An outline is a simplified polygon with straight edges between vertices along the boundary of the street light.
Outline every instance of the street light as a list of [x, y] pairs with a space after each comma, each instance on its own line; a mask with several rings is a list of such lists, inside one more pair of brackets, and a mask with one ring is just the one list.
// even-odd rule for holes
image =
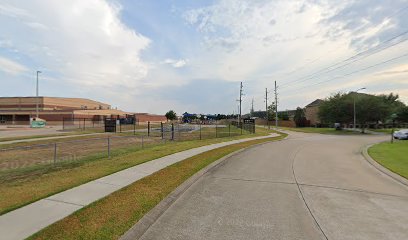
[[41, 71], [36, 71], [37, 78], [36, 79], [36, 117], [38, 120], [39, 116], [39, 73], [41, 73]]
[[[353, 128], [355, 131], [356, 127], [356, 103], [355, 98], [356, 98], [354, 95], [353, 100], [353, 106], [354, 112], [353, 110], [354, 114], [353, 114], [354, 116], [354, 121]], [[358, 91], [366, 89], [364, 86], [363, 88], [361, 88], [355, 91], [355, 93], [358, 93]]]

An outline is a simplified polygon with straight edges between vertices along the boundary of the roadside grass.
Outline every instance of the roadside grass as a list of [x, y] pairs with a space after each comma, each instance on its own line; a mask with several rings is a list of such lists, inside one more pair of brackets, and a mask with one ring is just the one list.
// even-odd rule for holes
[[287, 130], [291, 131], [309, 133], [318, 133], [322, 134], [339, 135], [361, 135], [362, 133], [354, 131], [344, 130], [336, 130], [333, 128], [321, 128], [307, 127], [299, 128], [283, 127], [279, 127], [279, 129]]
[[284, 138], [286, 134], [276, 137], [250, 141], [219, 148], [197, 155], [163, 169], [132, 184], [104, 198], [81, 209], [69, 216], [51, 225], [30, 237], [27, 239], [117, 239], [122, 235], [136, 223], [150, 210], [155, 206], [176, 188], [191, 176], [211, 163], [230, 153], [253, 145]]
[[392, 144], [388, 142], [380, 143], [373, 146], [368, 149], [368, 152], [371, 157], [380, 164], [393, 172], [398, 174], [408, 179], [408, 140], [401, 140], [400, 141], [396, 141]]
[[2, 137], [0, 138], [0, 142], [12, 141], [19, 140], [36, 139], [40, 140], [41, 138], [56, 137], [65, 136], [76, 135], [80, 135], [98, 133], [103, 133], [103, 131], [83, 130], [78, 130], [74, 131], [69, 131], [52, 134], [36, 135], [29, 136], [9, 137]]
[[[391, 134], [392, 130], [393, 129], [387, 128], [389, 129], [369, 129], [367, 130], [380, 133], [384, 133]], [[397, 129], [394, 129], [394, 131], [398, 131], [400, 129], [395, 128]]]
[[126, 148], [118, 150], [110, 159], [105, 156], [95, 155], [80, 161], [74, 161], [47, 167], [38, 171], [34, 171], [22, 172], [17, 178], [13, 176], [12, 181], [6, 181], [9, 179], [2, 179], [0, 186], [0, 215], [30, 203], [57, 193], [110, 174], [158, 158], [178, 152], [201, 146], [232, 140], [266, 135], [271, 132], [265, 129], [257, 128], [257, 133], [249, 135], [242, 135], [235, 137], [216, 138], [200, 140], [173, 142], [167, 144], [155, 145], [142, 149]]

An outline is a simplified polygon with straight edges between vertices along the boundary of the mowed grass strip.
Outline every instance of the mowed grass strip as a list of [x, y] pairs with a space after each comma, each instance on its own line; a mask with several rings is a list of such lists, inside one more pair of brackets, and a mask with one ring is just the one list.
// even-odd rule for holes
[[332, 135], [361, 135], [362, 133], [354, 131], [344, 130], [336, 130], [333, 128], [322, 128], [306, 127], [298, 128], [284, 127], [280, 127], [280, 129], [298, 132], [311, 133], [329, 134]]
[[117, 239], [129, 229], [148, 212], [176, 188], [194, 174], [211, 163], [232, 152], [257, 144], [284, 138], [287, 135], [282, 136], [245, 142], [232, 145], [212, 150], [195, 156], [165, 168], [126, 187], [76, 212], [62, 220], [53, 224], [30, 237], [30, 239]]
[[396, 141], [392, 144], [388, 142], [380, 143], [373, 146], [368, 149], [368, 152], [371, 157], [380, 164], [393, 172], [398, 174], [408, 179], [408, 140], [402, 140], [400, 141]]
[[176, 142], [150, 147], [145, 149], [131, 150], [123, 149], [123, 153], [109, 159], [105, 157], [100, 157], [96, 156], [95, 159], [89, 159], [55, 167], [48, 168], [39, 174], [28, 174], [12, 181], [8, 182], [1, 182], [0, 187], [0, 214], [3, 214], [38, 200], [99, 178], [119, 171], [142, 163], [168, 155], [193, 148], [216, 143], [238, 139], [265, 135], [269, 133], [266, 129], [258, 129], [256, 134], [239, 136], [230, 138], [218, 138], [192, 141]]

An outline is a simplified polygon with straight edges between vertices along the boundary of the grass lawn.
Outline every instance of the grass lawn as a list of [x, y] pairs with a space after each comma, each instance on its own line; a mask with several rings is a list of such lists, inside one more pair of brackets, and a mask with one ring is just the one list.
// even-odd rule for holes
[[[392, 129], [367, 129], [370, 131], [376, 132], [383, 133], [391, 134]], [[398, 131], [400, 129], [394, 129], [394, 131]]]
[[336, 130], [333, 128], [316, 128], [312, 127], [296, 128], [283, 127], [279, 127], [280, 129], [292, 131], [308, 133], [318, 133], [323, 134], [342, 135], [361, 135], [361, 133], [359, 132], [344, 130]]
[[40, 171], [29, 171], [18, 176], [11, 181], [1, 181], [0, 188], [0, 214], [2, 214], [43, 198], [74, 187], [90, 181], [113, 173], [163, 156], [168, 155], [185, 150], [210, 144], [238, 139], [265, 135], [269, 133], [266, 129], [258, 128], [256, 134], [238, 136], [232, 137], [176, 142], [161, 145], [157, 145], [142, 149], [123, 149], [117, 154], [109, 159], [106, 157], [95, 156], [95, 158], [89, 158], [83, 161], [74, 161], [70, 163], [53, 167], [45, 168]]
[[387, 168], [393, 172], [398, 174], [408, 179], [408, 140], [399, 140], [401, 141], [396, 141], [392, 144], [388, 142], [377, 144], [368, 149], [368, 152], [371, 157], [383, 166]]
[[249, 146], [269, 141], [281, 139], [285, 137], [285, 135], [277, 137], [250, 141], [236, 144], [212, 150], [192, 157], [163, 169], [128, 186], [82, 209], [42, 230], [29, 238], [30, 239], [117, 239], [130, 228], [149, 211], [177, 187], [194, 174], [216, 160], [230, 153]]

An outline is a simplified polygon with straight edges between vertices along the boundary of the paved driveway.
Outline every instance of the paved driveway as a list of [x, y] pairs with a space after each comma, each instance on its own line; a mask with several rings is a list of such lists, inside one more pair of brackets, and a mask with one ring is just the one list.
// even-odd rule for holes
[[221, 166], [207, 174], [195, 183], [147, 230], [141, 239], [298, 239], [337, 239], [341, 240], [352, 239], [397, 239], [408, 239], [408, 188], [381, 173], [366, 162], [361, 154], [362, 147], [368, 144], [386, 139], [380, 136], [334, 136], [315, 134], [292, 133], [288, 140], [266, 144], [249, 149], [225, 161]]

